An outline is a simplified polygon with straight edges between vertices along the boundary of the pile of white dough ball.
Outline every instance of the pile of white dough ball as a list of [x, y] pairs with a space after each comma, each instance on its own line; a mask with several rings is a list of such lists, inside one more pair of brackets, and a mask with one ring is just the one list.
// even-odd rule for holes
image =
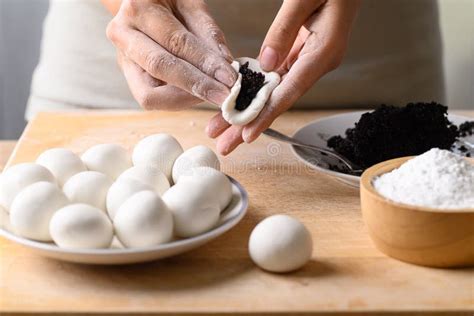
[[23, 163], [7, 168], [0, 177], [0, 227], [26, 238], [46, 242], [54, 242], [57, 246], [67, 248], [110, 248], [114, 235], [125, 248], [149, 247], [169, 242], [175, 238], [188, 238], [204, 233], [216, 226], [221, 213], [229, 204], [232, 198], [232, 185], [227, 176], [221, 172], [218, 158], [212, 150], [205, 146], [197, 146], [184, 151], [178, 141], [169, 134], [155, 134], [141, 140], [130, 155], [124, 147], [114, 144], [102, 144], [91, 147], [80, 156], [65, 148], [50, 149], [42, 153], [34, 163]]

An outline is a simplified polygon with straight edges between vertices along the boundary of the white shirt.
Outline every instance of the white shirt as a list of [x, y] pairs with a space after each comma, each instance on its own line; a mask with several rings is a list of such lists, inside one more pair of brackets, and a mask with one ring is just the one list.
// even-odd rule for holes
[[[295, 106], [299, 108], [322, 107], [371, 107], [383, 103], [400, 105], [413, 101], [433, 101], [444, 102], [444, 85], [441, 59], [442, 54], [437, 2], [430, 0], [364, 0], [353, 29], [347, 52], [343, 62], [339, 68], [322, 78]], [[44, 23], [42, 47], [40, 61], [34, 73], [30, 97], [26, 114], [27, 120], [39, 111], [77, 109], [112, 109], [139, 108], [128, 89], [126, 81], [117, 65], [115, 49], [105, 36], [105, 28], [112, 17], [98, 0], [51, 0], [49, 11]], [[257, 56], [264, 37], [281, 4], [280, 0], [207, 0], [212, 14], [224, 32], [231, 50], [234, 56]]]

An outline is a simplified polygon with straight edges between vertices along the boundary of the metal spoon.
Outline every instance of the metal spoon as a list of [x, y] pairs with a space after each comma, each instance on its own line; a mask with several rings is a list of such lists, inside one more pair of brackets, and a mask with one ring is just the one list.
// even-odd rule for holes
[[296, 146], [308, 148], [325, 154], [329, 156], [333, 157], [337, 159], [345, 165], [349, 170], [351, 174], [355, 175], [359, 175], [364, 171], [360, 167], [345, 157], [331, 150], [321, 147], [304, 143], [294, 138], [290, 137], [270, 128], [268, 128], [262, 133], [276, 140], [291, 144]]

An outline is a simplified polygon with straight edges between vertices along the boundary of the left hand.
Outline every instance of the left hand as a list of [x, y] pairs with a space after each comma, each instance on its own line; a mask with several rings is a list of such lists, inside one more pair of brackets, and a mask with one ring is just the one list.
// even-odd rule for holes
[[255, 120], [244, 126], [237, 126], [231, 125], [225, 121], [220, 113], [211, 119], [206, 129], [209, 136], [213, 138], [218, 138], [217, 149], [221, 154], [225, 155], [231, 152], [242, 142], [251, 143], [280, 115], [287, 110], [323, 76], [338, 67], [344, 56], [349, 38], [351, 28], [360, 4], [360, 0], [285, 0], [269, 30], [263, 44], [259, 59], [262, 69], [269, 71], [275, 70], [282, 75], [282, 81], [275, 89], [265, 107]]

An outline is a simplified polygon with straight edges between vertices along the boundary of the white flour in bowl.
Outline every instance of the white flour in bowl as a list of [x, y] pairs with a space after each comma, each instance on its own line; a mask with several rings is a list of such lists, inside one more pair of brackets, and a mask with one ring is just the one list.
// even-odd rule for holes
[[401, 203], [440, 209], [461, 209], [474, 208], [474, 165], [461, 157], [449, 151], [435, 148], [402, 164], [399, 168], [384, 174], [374, 179], [373, 184], [375, 188], [380, 194], [389, 199]]

